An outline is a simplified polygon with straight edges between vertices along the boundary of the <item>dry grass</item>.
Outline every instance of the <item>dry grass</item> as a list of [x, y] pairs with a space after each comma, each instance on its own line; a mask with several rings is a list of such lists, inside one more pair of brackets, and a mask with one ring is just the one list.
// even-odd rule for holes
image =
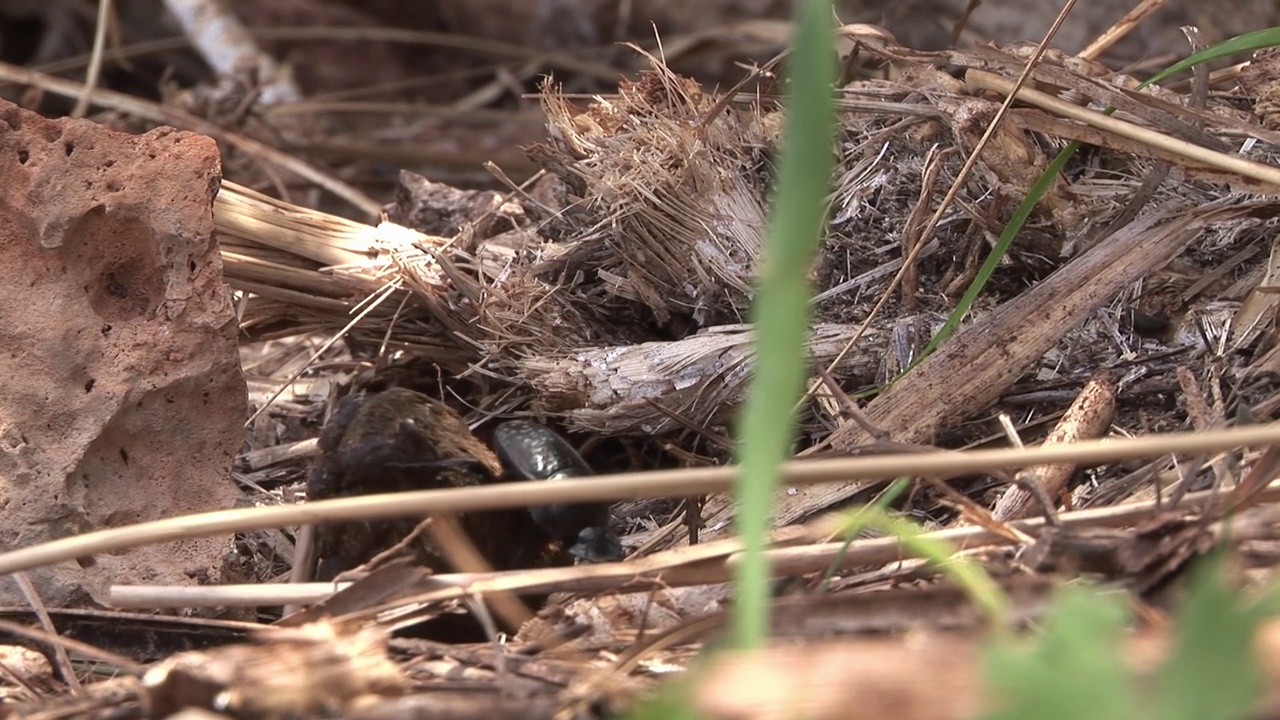
[[[1245, 448], [1273, 443], [1274, 428], [1220, 429], [1280, 411], [1273, 330], [1275, 178], [1280, 137], [1252, 105], [1269, 88], [1222, 86], [1212, 95], [1135, 91], [1133, 80], [1094, 61], [1049, 53], [964, 180], [960, 171], [1025, 63], [1020, 51], [995, 49], [920, 53], [882, 38], [858, 48], [863, 73], [839, 89], [839, 147], [828, 234], [813, 273], [817, 317], [809, 345], [813, 361], [824, 369], [803, 417], [803, 453], [905, 455], [799, 461], [777, 506], [775, 572], [812, 591], [828, 568], [840, 569], [829, 594], [802, 592], [777, 600], [780, 633], [792, 637], [901, 631], [951, 610], [945, 625], [973, 630], [979, 622], [964, 599], [902, 583], [937, 580], [934, 568], [903, 560], [897, 539], [865, 536], [846, 546], [832, 540], [828, 511], [850, 500], [871, 500], [898, 474], [925, 480], [899, 507], [985, 565], [1013, 595], [1024, 620], [1042, 612], [1043, 592], [1015, 593], [1027, 574], [1050, 581], [1079, 575], [1068, 562], [1029, 569], [1028, 552], [1073, 560], [1062, 539], [1097, 541], [1118, 556], [1154, 535], [1169, 552], [1112, 578], [1144, 589], [1168, 578], [1218, 532], [1223, 490], [1242, 486], [1231, 499], [1263, 504], [1233, 538], [1244, 566], [1264, 580], [1276, 560], [1271, 454]], [[302, 617], [395, 628], [490, 592], [566, 592], [517, 639], [529, 656], [494, 647], [451, 649], [392, 641], [415, 688], [435, 687], [465, 670], [470, 686], [523, 692], [532, 716], [548, 717], [608, 696], [602, 685], [625, 675], [627, 698], [688, 659], [718, 627], [735, 552], [727, 471], [725, 442], [753, 360], [745, 317], [756, 271], [781, 118], [771, 76], [721, 95], [700, 88], [652, 58], [648, 73], [583, 106], [549, 85], [543, 98], [549, 138], [525, 151], [545, 171], [538, 180], [479, 204], [447, 238], [388, 223], [368, 225], [287, 203], [226, 181], [214, 209], [226, 276], [239, 295], [254, 417], [240, 477], [265, 507], [202, 519], [201, 532], [260, 531], [327, 518], [493, 507], [592, 497], [616, 498], [635, 553], [626, 564], [426, 578], [392, 566], [344, 589]], [[588, 456], [614, 469], [682, 465], [673, 472], [297, 506], [292, 495], [331, 386], [373, 374], [435, 387], [483, 425], [495, 415], [534, 414], [591, 437]], [[1089, 144], [1051, 188], [957, 337], [888, 388], [943, 322], [1004, 224], [1053, 156], [1072, 139]], [[1103, 436], [1140, 436], [1133, 445], [1049, 446], [1003, 457], [936, 455], [937, 449], [1035, 444], [1099, 372], [1114, 380], [1114, 415]], [[315, 599], [313, 586], [281, 592], [265, 583], [256, 590], [120, 588], [119, 602], [143, 607], [283, 603]], [[1017, 523], [987, 514], [1008, 491], [1002, 469], [1052, 466], [1057, 513]], [[184, 531], [173, 522], [5, 554], [0, 566], [11, 570], [130, 546]], [[253, 554], [291, 544], [278, 534], [240, 536], [256, 578], [279, 577], [280, 556]], [[683, 519], [656, 498], [701, 495], [701, 543], [690, 547]], [[905, 662], [885, 665], [890, 680], [919, 679]], [[158, 692], [159, 680], [118, 690], [130, 698]], [[440, 693], [416, 711], [442, 712], [455, 699]], [[515, 712], [496, 695], [468, 706]], [[886, 657], [904, 649], [895, 636], [872, 649]], [[182, 119], [130, 104], [143, 118]], [[1141, 598], [1153, 615], [1164, 600], [1153, 593]], [[847, 646], [824, 650], [841, 667]], [[1161, 433], [1189, 427], [1203, 431], [1192, 437]], [[382, 657], [381, 637], [360, 636]], [[735, 673], [758, 674], [749, 658]]]

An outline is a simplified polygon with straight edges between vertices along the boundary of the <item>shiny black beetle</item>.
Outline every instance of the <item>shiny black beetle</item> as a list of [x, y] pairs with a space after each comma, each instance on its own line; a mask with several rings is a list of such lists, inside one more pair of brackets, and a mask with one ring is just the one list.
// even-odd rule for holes
[[[497, 425], [493, 434], [492, 446], [509, 477], [531, 480], [550, 480], [591, 475], [593, 471], [571, 445], [548, 427], [530, 421], [514, 420]], [[619, 561], [623, 556], [622, 543], [608, 530], [609, 508], [608, 503], [582, 503], [578, 504], [560, 504], [532, 507], [529, 511], [534, 520], [550, 537], [563, 543], [572, 556], [591, 562]]]

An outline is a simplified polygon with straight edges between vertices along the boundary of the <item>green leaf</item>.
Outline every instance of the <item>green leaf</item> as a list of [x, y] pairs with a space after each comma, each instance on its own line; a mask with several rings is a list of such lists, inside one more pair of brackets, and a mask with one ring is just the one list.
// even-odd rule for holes
[[1247, 717], [1248, 711], [1260, 699], [1263, 688], [1263, 678], [1253, 658], [1252, 639], [1260, 623], [1269, 613], [1269, 605], [1249, 605], [1231, 589], [1224, 575], [1222, 558], [1216, 555], [1205, 559], [1195, 570], [1188, 585], [1187, 595], [1177, 616], [1177, 636], [1173, 655], [1159, 673], [1157, 687], [1161, 720], [1228, 720]]
[[985, 673], [997, 710], [985, 715], [985, 720], [1129, 720], [1136, 718], [1137, 700], [1129, 686], [1129, 679], [1120, 661], [1119, 642], [1125, 628], [1127, 612], [1122, 599], [1074, 585], [1066, 588], [1054, 604], [1041, 637], [1030, 643], [998, 635], [985, 656]]
[[692, 678], [690, 673], [684, 677], [670, 681], [657, 692], [641, 701], [626, 714], [626, 720], [699, 720], [700, 715], [693, 710], [690, 699]]

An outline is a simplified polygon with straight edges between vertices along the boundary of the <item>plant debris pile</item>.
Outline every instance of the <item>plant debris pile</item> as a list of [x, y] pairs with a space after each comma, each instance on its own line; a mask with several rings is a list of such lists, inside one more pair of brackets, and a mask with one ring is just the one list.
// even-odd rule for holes
[[[815, 370], [802, 410], [798, 454], [804, 457], [941, 450], [1222, 427], [1278, 417], [1280, 352], [1273, 328], [1280, 133], [1276, 132], [1274, 55], [1261, 54], [1236, 74], [1201, 75], [1151, 88], [1094, 60], [1050, 52], [1036, 65], [1008, 113], [992, 126], [1029, 56], [1024, 46], [926, 52], [901, 46], [881, 30], [847, 26], [827, 231], [811, 274], [815, 319], [807, 346]], [[597, 471], [724, 465], [754, 360], [750, 318], [784, 116], [777, 63], [762, 64], [738, 86], [711, 91], [636, 47], [649, 66], [609, 94], [583, 98], [548, 80], [540, 97], [546, 137], [521, 149], [537, 171], [520, 183], [493, 166], [496, 187], [467, 190], [402, 170], [382, 223], [369, 225], [294, 205], [228, 180], [215, 205], [216, 232], [245, 333], [242, 356], [254, 412], [236, 475], [260, 503], [297, 500], [321, 427], [340, 393], [404, 386], [445, 400], [486, 443], [497, 420], [531, 416], [565, 432]], [[284, 616], [285, 636], [174, 655], [139, 678], [95, 685], [79, 706], [144, 718], [194, 704], [238, 717], [480, 715], [590, 717], [620, 707], [687, 662], [722, 625], [739, 546], [728, 494], [680, 502], [648, 499], [615, 504], [629, 560], [623, 565], [549, 567], [459, 580], [391, 561], [310, 608]], [[1085, 573], [1121, 582], [1158, 607], [1190, 560], [1227, 536], [1212, 489], [1256, 488], [1267, 462], [1243, 451], [1118, 463], [1082, 470], [1069, 463], [914, 484], [893, 506], [963, 547], [1008, 589], [1020, 617], [1038, 618], [1056, 581]], [[845, 548], [828, 510], [884, 493], [886, 479], [789, 487], [776, 501], [774, 635], [789, 639], [892, 633], [916, 626], [975, 629], [980, 613], [927, 562], [903, 559], [901, 546], [869, 529]], [[509, 618], [475, 601], [476, 587], [503, 600], [552, 592], [551, 600], [504, 645], [447, 645], [435, 639], [387, 636], [429, 617], [474, 616], [490, 633]], [[236, 554], [246, 580], [283, 580], [290, 568], [292, 529], [238, 535]], [[1274, 566], [1275, 514], [1264, 504], [1241, 515], [1242, 568]], [[992, 268], [983, 268], [1038, 181], [1052, 170], [1044, 194]], [[903, 644], [868, 643], [888, 674], [908, 678]], [[992, 272], [947, 341], [931, 349], [969, 288]], [[210, 620], [222, 642], [250, 640], [249, 624]], [[148, 649], [167, 657], [188, 641], [175, 633]], [[28, 707], [73, 713], [27, 694]], [[1080, 149], [1060, 168], [1054, 159], [1078, 142]]]
[[[717, 96], [670, 72], [655, 60], [650, 71], [581, 109], [549, 87], [544, 102], [550, 139], [525, 149], [548, 173], [525, 192], [464, 191], [450, 222], [419, 230], [457, 232], [367, 246], [376, 259], [316, 278], [346, 277], [380, 289], [393, 277], [413, 292], [411, 302], [395, 290], [353, 331], [368, 349], [375, 338], [439, 367], [451, 388], [481, 410], [527, 408], [562, 419], [569, 430], [608, 436], [685, 435], [694, 427], [724, 433], [751, 367], [747, 312], [765, 224], [771, 168], [781, 123], [777, 97], [760, 92]], [[1224, 334], [1224, 321], [1254, 290], [1264, 253], [1256, 248], [1270, 235], [1269, 199], [1260, 184], [1029, 108], [1016, 108], [995, 134], [927, 239], [920, 234], [998, 109], [1001, 97], [966, 87], [949, 68], [995, 69], [1012, 78], [1025, 59], [1012, 51], [922, 52], [872, 44], [863, 50], [880, 77], [844, 83], [839, 92], [840, 137], [828, 235], [813, 273], [817, 312], [811, 354], [849, 394], [866, 391], [898, 377], [940, 327], [1019, 204], [1055, 154], [1075, 138], [1097, 143], [1077, 155], [1038, 205], [970, 315], [970, 323], [1054, 273], [1072, 273], [1072, 263], [1144, 211], [1172, 218], [1214, 206], [1227, 215], [1160, 268], [1134, 277], [1113, 297], [1097, 298], [1084, 323], [1045, 329], [1058, 337], [1048, 354], [1014, 374], [1024, 392], [1037, 382], [1079, 387], [1096, 370], [1157, 363], [1143, 358], [1191, 346]], [[1132, 80], [1093, 63], [1051, 55], [1032, 80], [1080, 103], [1122, 106], [1120, 118], [1164, 132], [1190, 134], [1216, 148], [1240, 131], [1268, 137], [1243, 90], [1214, 97], [1211, 110], [1192, 107], [1171, 91], [1138, 96]], [[807, 408], [806, 443], [815, 444], [843, 422], [839, 405], [823, 390]], [[266, 287], [250, 303], [249, 317], [266, 318], [285, 309]], [[400, 206], [425, 183], [406, 173], [394, 217], [414, 217]], [[1266, 141], [1251, 145], [1249, 156], [1265, 162], [1274, 148]], [[287, 311], [319, 309], [302, 298]], [[1238, 325], [1231, 350], [1248, 344]], [[985, 407], [951, 409], [962, 416]]]

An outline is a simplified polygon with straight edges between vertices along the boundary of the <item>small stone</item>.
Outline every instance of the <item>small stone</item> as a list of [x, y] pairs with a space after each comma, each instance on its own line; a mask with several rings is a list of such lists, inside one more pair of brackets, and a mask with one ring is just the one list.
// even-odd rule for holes
[[[220, 181], [220, 157], [213, 139], [164, 127], [137, 137], [111, 131], [85, 120], [49, 120], [0, 100], [0, 303], [5, 317], [0, 329], [0, 463], [0, 548], [13, 549], [95, 530], [183, 514], [231, 507], [239, 494], [230, 477], [232, 461], [241, 444], [248, 402], [237, 354], [237, 324], [213, 232], [212, 203]], [[40, 568], [29, 573], [44, 603], [63, 607], [104, 601], [106, 588], [112, 583], [185, 584], [219, 580], [227, 538], [202, 538], [172, 542]], [[26, 605], [14, 582], [0, 582], [0, 605]]]

